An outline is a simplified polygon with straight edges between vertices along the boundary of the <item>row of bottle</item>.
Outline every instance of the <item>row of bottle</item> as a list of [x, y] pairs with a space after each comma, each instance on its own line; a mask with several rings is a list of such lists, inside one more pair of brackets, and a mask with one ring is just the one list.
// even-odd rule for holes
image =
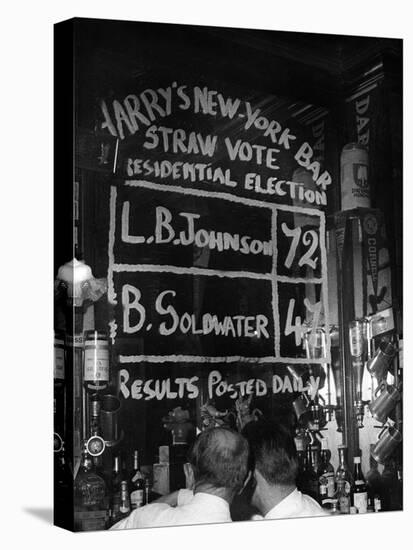
[[[112, 525], [129, 515], [131, 511], [149, 502], [149, 479], [142, 474], [139, 463], [139, 454], [136, 449], [133, 454], [133, 467], [131, 472], [127, 471], [124, 462], [122, 469], [119, 456], [114, 457], [113, 470], [109, 476], [103, 471], [101, 457], [95, 457], [91, 459], [86, 450], [83, 451], [81, 467], [75, 480], [75, 506], [86, 511], [103, 505], [109, 507], [109, 524]], [[99, 483], [95, 494], [96, 498], [90, 499], [95, 483]]]
[[402, 486], [401, 479], [401, 467], [394, 477], [394, 465], [390, 463], [381, 476], [379, 472], [377, 463], [371, 456], [369, 472], [364, 476], [361, 467], [361, 456], [354, 456], [354, 471], [352, 476], [347, 465], [346, 446], [338, 446], [339, 464], [336, 472], [330, 462], [331, 454], [324, 444], [320, 452], [318, 445], [308, 445], [307, 449], [298, 449], [299, 473], [298, 471], [297, 485], [300, 490], [309, 495], [319, 502], [321, 506], [334, 513], [356, 513], [377, 512], [381, 510], [393, 510], [402, 508], [401, 497]]
[[[73, 486], [75, 518], [75, 530], [102, 529], [108, 528], [130, 514], [132, 510], [142, 506], [150, 501], [150, 485], [149, 478], [145, 477], [140, 469], [139, 460], [139, 454], [136, 449], [133, 454], [133, 466], [132, 471], [128, 471], [123, 459], [121, 468], [121, 456], [115, 456], [113, 460], [113, 469], [109, 474], [104, 470], [102, 456], [91, 456], [85, 445], [82, 451], [81, 463], [73, 484], [73, 475], [65, 458], [64, 449], [55, 454], [55, 494], [57, 498], [63, 499], [69, 497]], [[96, 523], [99, 517], [101, 522]]]

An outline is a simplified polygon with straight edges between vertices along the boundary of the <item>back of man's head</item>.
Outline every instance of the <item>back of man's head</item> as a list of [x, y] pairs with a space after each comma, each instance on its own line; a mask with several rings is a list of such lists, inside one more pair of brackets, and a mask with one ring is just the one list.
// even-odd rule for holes
[[287, 486], [295, 484], [298, 469], [296, 448], [293, 436], [288, 430], [281, 426], [269, 421], [263, 420], [248, 423], [242, 432], [248, 441], [251, 453], [251, 468], [256, 468], [269, 485], [282, 485]]
[[188, 457], [194, 471], [195, 489], [208, 487], [212, 492], [223, 489], [232, 497], [242, 489], [245, 480], [248, 472], [248, 457], [249, 453], [248, 442], [240, 433], [224, 428], [213, 428], [202, 431], [194, 443]]

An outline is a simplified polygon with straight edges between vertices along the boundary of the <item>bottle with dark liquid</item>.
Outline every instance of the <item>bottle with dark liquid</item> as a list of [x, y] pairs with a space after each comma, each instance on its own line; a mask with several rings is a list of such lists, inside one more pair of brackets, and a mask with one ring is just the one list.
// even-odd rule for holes
[[313, 498], [313, 499], [318, 500], [319, 493], [318, 488], [318, 477], [317, 473], [318, 465], [318, 447], [314, 445], [309, 445], [307, 449], [307, 453], [306, 468], [304, 474], [304, 492]]
[[354, 456], [354, 476], [353, 499], [354, 507], [358, 508], [357, 509], [358, 513], [366, 513], [367, 511], [368, 498], [367, 493], [367, 487], [364, 476], [361, 469], [361, 460], [360, 456]]
[[122, 478], [121, 472], [120, 469], [120, 457], [115, 455], [114, 459], [114, 463], [112, 473], [111, 486], [112, 490], [112, 494], [119, 493], [120, 495], [120, 489]]
[[297, 438], [295, 439], [297, 454], [298, 469], [296, 483], [298, 490], [304, 492], [304, 474], [306, 467], [306, 455], [303, 438]]
[[140, 470], [139, 463], [139, 454], [138, 450], [135, 450], [133, 456], [133, 467], [132, 474], [130, 480], [130, 485], [131, 491], [130, 496], [131, 504], [131, 508], [135, 509], [144, 505], [145, 493], [145, 479], [143, 475]]
[[401, 476], [401, 469], [397, 469], [396, 461], [392, 458], [386, 460], [384, 469], [382, 475], [383, 496], [382, 507], [384, 511], [393, 511], [402, 509]]

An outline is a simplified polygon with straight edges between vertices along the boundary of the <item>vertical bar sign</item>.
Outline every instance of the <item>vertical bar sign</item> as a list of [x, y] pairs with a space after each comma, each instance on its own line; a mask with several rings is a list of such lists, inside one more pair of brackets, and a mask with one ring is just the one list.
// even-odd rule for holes
[[379, 231], [383, 221], [379, 211], [374, 210], [370, 210], [363, 215], [362, 222], [364, 256], [367, 266], [367, 272], [369, 272], [371, 277], [374, 294], [377, 298], [378, 286], [378, 252], [381, 247], [382, 239]]

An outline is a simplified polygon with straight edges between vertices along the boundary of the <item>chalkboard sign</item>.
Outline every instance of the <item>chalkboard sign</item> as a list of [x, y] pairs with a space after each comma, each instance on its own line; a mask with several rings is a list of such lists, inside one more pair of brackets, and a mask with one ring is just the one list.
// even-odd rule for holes
[[308, 360], [303, 349], [304, 334], [313, 335], [329, 323], [327, 297], [327, 265], [325, 239], [325, 212], [331, 176], [322, 166], [306, 137], [306, 130], [289, 114], [288, 101], [251, 92], [246, 100], [209, 87], [172, 82], [170, 86], [133, 91], [117, 98], [102, 98], [100, 104], [102, 130], [119, 139], [119, 159], [116, 178], [110, 184], [108, 232], [108, 297], [113, 313], [109, 328], [111, 340], [117, 356], [125, 433], [130, 445], [144, 444], [147, 454], [155, 454], [157, 445], [170, 441], [162, 430], [163, 418], [172, 407], [183, 406], [199, 424], [199, 407], [211, 402], [221, 410], [234, 410], [234, 399], [252, 395], [254, 405], [264, 414], [291, 415], [291, 401], [310, 385], [315, 392], [324, 382], [323, 365], [330, 359], [328, 330], [324, 349], [313, 361], [312, 376], [308, 378]]

